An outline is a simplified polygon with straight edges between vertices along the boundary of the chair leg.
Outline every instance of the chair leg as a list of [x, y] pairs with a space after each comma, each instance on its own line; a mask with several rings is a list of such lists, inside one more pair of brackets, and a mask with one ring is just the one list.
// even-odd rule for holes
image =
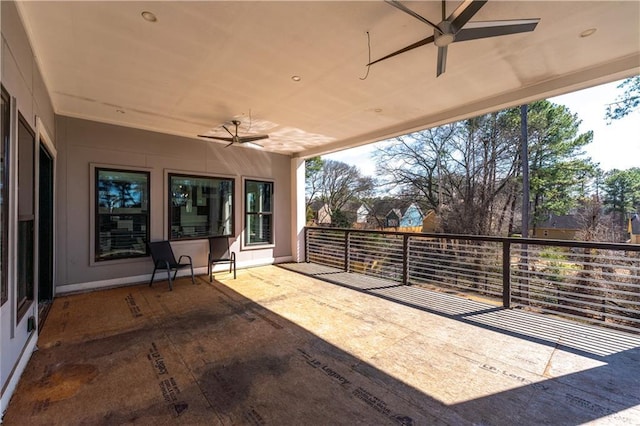
[[195, 284], [194, 273], [192, 264], [190, 264], [191, 274], [192, 280], [192, 284]]
[[234, 258], [233, 263], [233, 267], [234, 279], [236, 279], [236, 262]]
[[152, 274], [151, 280], [149, 284], [149, 287], [152, 287], [153, 280], [156, 272], [156, 269], [155, 266]]
[[169, 269], [167, 269], [168, 279], [170, 292], [171, 291], [173, 290], [172, 285], [171, 270]]

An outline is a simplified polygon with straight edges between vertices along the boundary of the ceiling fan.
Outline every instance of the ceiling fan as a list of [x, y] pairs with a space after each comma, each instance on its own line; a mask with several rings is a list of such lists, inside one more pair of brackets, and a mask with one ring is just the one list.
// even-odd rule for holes
[[445, 72], [448, 45], [452, 43], [485, 38], [533, 31], [540, 20], [539, 18], [529, 19], [472, 22], [468, 22], [481, 8], [489, 0], [465, 0], [446, 18], [446, 0], [442, 0], [442, 21], [436, 24], [423, 17], [396, 0], [384, 0], [389, 4], [421, 21], [434, 29], [433, 35], [423, 39], [406, 47], [367, 64], [369, 66], [432, 42], [438, 47], [437, 72], [437, 77]]
[[225, 148], [230, 146], [234, 144], [241, 144], [250, 143], [256, 146], [261, 147], [261, 145], [252, 142], [256, 141], [269, 138], [269, 136], [265, 134], [261, 135], [256, 135], [238, 136], [238, 126], [242, 123], [238, 120], [232, 120], [231, 122], [235, 127], [235, 134], [230, 131], [225, 125], [221, 126], [229, 133], [230, 137], [226, 137], [206, 135], [197, 135], [200, 137], [223, 141], [230, 142]]

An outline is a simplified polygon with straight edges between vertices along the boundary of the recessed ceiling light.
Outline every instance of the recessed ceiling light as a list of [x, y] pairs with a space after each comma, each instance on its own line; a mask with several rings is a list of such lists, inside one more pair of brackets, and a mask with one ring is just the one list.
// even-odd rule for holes
[[301, 81], [301, 77], [297, 75], [295, 75], [291, 77], [292, 80], [296, 82], [297, 82]]
[[157, 20], [157, 18], [155, 14], [149, 11], [143, 11], [141, 14], [142, 18], [149, 22], [156, 22]]
[[585, 30], [580, 33], [580, 37], [583, 38], [590, 36], [596, 32], [596, 28], [592, 28]]

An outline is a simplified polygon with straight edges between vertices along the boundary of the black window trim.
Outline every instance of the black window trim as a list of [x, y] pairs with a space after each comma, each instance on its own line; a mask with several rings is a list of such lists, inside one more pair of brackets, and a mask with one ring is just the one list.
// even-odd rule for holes
[[[150, 256], [146, 242], [150, 240], [151, 204], [151, 172], [148, 170], [142, 170], [134, 168], [125, 168], [109, 166], [94, 165], [94, 184], [93, 188], [94, 194], [94, 201], [93, 205], [94, 209], [94, 252], [92, 258], [92, 264], [104, 264], [107, 262], [116, 262], [129, 259], [136, 259]], [[100, 171], [106, 171], [128, 173], [134, 173], [145, 174], [147, 177], [147, 194], [148, 198], [147, 202], [146, 221], [145, 253], [125, 256], [118, 256], [106, 259], [102, 259], [98, 258], [100, 244], [99, 217], [101, 214], [99, 208], [99, 175]]]
[[[0, 307], [9, 300], [8, 275], [8, 234], [9, 228], [8, 224], [9, 214], [9, 172], [10, 160], [11, 116], [11, 96], [4, 86], [0, 84], [0, 90], [2, 98], [6, 103], [8, 119], [6, 125], [2, 127], [5, 133], [0, 136], [4, 151], [4, 166], [2, 169], [2, 185], [0, 197], [1, 195], [3, 202], [1, 207], [3, 220], [0, 231], [2, 235], [0, 243], [1, 245], [1, 266], [0, 286], [2, 287], [0, 299]], [[0, 117], [1, 121], [6, 117]]]
[[[35, 298], [36, 286], [36, 280], [35, 273], [36, 269], [35, 262], [36, 245], [35, 238], [36, 233], [35, 224], [35, 209], [36, 205], [35, 196], [36, 192], [34, 186], [31, 193], [32, 214], [24, 216], [18, 216], [17, 220], [18, 230], [21, 222], [25, 222], [32, 221], [32, 230], [34, 239], [32, 242], [32, 258], [33, 266], [31, 288], [30, 295], [27, 295], [23, 300], [18, 300], [18, 292], [19, 280], [17, 280], [15, 289], [16, 317], [18, 323], [29, 310], [32, 305]], [[36, 163], [35, 159], [36, 151], [36, 135], [35, 131], [25, 117], [18, 110], [18, 125], [22, 124], [31, 136], [33, 141], [32, 174], [32, 184], [36, 185]], [[19, 126], [16, 130], [15, 136], [18, 141], [17, 148], [19, 154], [20, 149], [19, 144], [20, 130]], [[19, 241], [19, 236], [16, 241], [16, 261], [18, 263]], [[16, 277], [19, 275], [19, 268], [16, 262]], [[19, 206], [19, 195], [17, 194], [16, 200]]]
[[[244, 234], [242, 240], [242, 248], [247, 250], [271, 248], [275, 247], [275, 182], [273, 179], [252, 177], [243, 177], [243, 224]], [[271, 184], [271, 210], [268, 212], [249, 212], [247, 206], [247, 184], [250, 182], [265, 183]], [[250, 214], [254, 214], [260, 216], [267, 214], [271, 216], [271, 241], [267, 242], [258, 242], [250, 243], [248, 242], [247, 227], [247, 216]]]
[[170, 241], [191, 241], [208, 239], [208, 236], [200, 236], [182, 237], [176, 238], [171, 236], [172, 218], [171, 208], [172, 198], [171, 178], [174, 177], [200, 179], [211, 179], [226, 180], [231, 182], [231, 189], [232, 199], [231, 214], [232, 222], [230, 232], [231, 233], [220, 235], [221, 236], [235, 237], [236, 219], [235, 215], [236, 211], [236, 195], [235, 191], [236, 187], [236, 181], [235, 177], [230, 176], [207, 174], [202, 174], [174, 171], [168, 171], [166, 175], [167, 189], [166, 193], [167, 197], [166, 210], [167, 208], [167, 226], [166, 230], [167, 234], [167, 239]]

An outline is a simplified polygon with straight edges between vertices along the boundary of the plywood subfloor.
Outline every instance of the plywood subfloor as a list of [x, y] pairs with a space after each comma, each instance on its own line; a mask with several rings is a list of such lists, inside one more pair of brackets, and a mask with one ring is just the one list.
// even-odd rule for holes
[[[165, 282], [62, 297], [55, 300], [34, 354], [4, 417], [4, 425], [44, 424], [244, 424], [251, 425], [354, 424], [373, 425], [396, 424], [432, 425], [497, 424], [640, 424], [640, 340], [631, 335], [615, 334], [616, 345], [603, 353], [575, 350], [519, 334], [465, 321], [359, 292], [273, 266], [239, 271], [237, 280], [223, 274], [212, 284], [198, 276], [194, 285], [186, 278], [179, 279], [170, 293]], [[494, 311], [475, 304], [479, 318]]]

